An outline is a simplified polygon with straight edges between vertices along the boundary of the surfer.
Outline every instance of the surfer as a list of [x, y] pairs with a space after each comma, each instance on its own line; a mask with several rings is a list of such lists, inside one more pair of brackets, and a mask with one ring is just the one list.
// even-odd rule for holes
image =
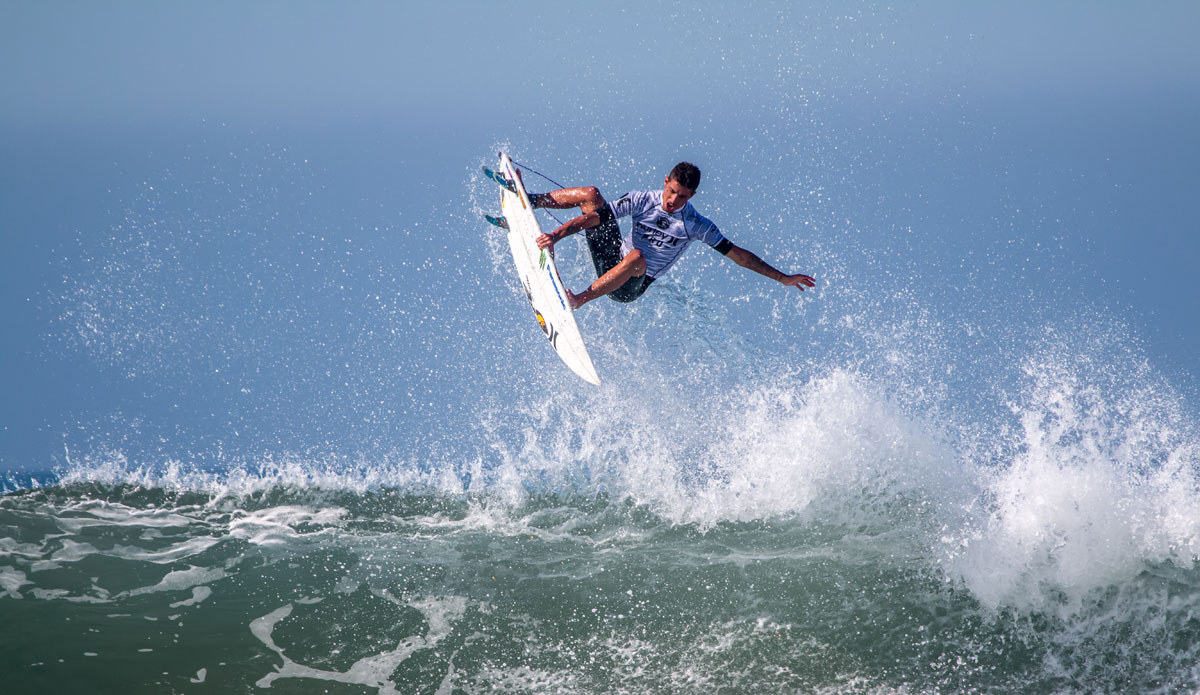
[[[566, 291], [572, 308], [576, 309], [594, 299], [607, 295], [619, 302], [631, 302], [641, 296], [653, 281], [669, 269], [692, 241], [702, 241], [741, 266], [784, 284], [802, 290], [815, 286], [815, 278], [804, 274], [785, 274], [768, 264], [752, 252], [737, 246], [724, 237], [712, 221], [698, 213], [690, 202], [699, 186], [701, 171], [690, 162], [679, 162], [665, 178], [663, 190], [629, 192], [612, 204], [607, 202], [596, 187], [567, 188], [529, 196], [534, 207], [561, 209], [579, 207], [582, 213], [548, 234], [541, 234], [537, 239], [538, 247], [552, 251], [555, 243], [572, 234], [584, 231], [598, 278], [579, 295]], [[632, 231], [623, 237], [616, 219], [632, 216]]]

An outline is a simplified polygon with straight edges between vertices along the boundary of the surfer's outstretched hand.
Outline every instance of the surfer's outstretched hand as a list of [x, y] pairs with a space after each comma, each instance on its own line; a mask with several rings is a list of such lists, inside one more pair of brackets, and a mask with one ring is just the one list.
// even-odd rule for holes
[[793, 286], [803, 291], [807, 288], [815, 287], [815, 279], [811, 276], [803, 274], [795, 274], [793, 275], [784, 275], [780, 281], [787, 286]]
[[539, 248], [552, 250], [555, 242], [555, 238], [549, 234], [543, 233], [536, 238], [535, 242]]

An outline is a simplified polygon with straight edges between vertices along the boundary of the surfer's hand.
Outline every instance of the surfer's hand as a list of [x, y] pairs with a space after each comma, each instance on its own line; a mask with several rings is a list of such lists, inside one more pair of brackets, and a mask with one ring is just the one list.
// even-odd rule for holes
[[796, 274], [792, 275], [784, 275], [780, 281], [787, 286], [793, 286], [803, 291], [807, 288], [815, 287], [815, 277], [802, 274]]
[[543, 233], [538, 236], [535, 241], [538, 247], [542, 249], [548, 249], [552, 250], [555, 242], [555, 238], [552, 235]]

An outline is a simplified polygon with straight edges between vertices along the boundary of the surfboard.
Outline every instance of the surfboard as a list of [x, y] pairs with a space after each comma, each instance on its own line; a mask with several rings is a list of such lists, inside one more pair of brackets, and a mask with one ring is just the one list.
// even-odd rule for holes
[[589, 383], [600, 385], [599, 379], [567, 300], [566, 290], [561, 280], [553, 257], [545, 250], [538, 248], [535, 240], [542, 232], [522, 182], [510, 158], [500, 151], [498, 168], [495, 173], [488, 172], [501, 186], [501, 202], [504, 226], [509, 230], [507, 236], [519, 279], [540, 328], [559, 357], [574, 373]]

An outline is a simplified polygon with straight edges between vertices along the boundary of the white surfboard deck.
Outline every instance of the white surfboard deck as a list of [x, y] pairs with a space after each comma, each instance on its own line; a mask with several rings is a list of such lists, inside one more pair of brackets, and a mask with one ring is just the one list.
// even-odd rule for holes
[[552, 256], [537, 246], [536, 239], [542, 232], [522, 182], [510, 158], [501, 151], [498, 173], [516, 184], [516, 194], [502, 187], [502, 210], [509, 227], [508, 240], [520, 280], [540, 326], [553, 348], [565, 364], [575, 373], [589, 383], [600, 385], [600, 381], [573, 316], [573, 311], [568, 304], [566, 292]]

